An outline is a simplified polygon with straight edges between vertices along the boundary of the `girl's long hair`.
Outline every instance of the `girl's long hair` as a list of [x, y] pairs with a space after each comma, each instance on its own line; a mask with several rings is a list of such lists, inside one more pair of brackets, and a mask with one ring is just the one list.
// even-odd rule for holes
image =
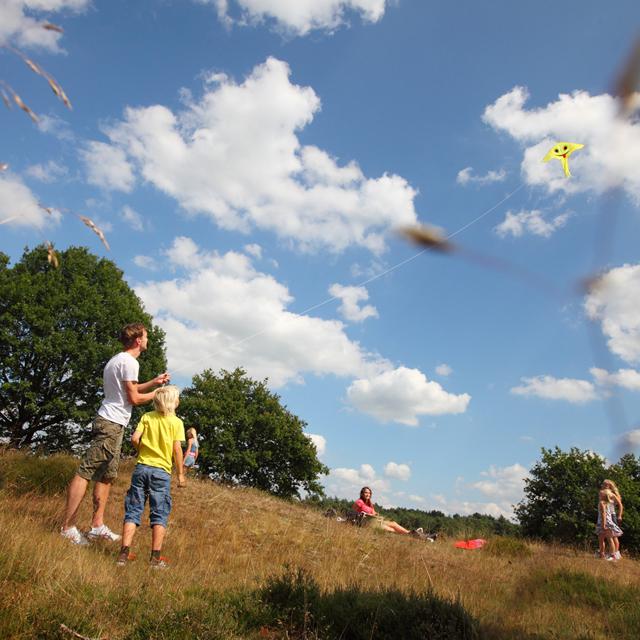
[[610, 490], [619, 498], [621, 497], [620, 492], [616, 484], [613, 480], [607, 479], [605, 479], [602, 484], [602, 486]]
[[[371, 489], [369, 487], [365, 486], [360, 491], [360, 497], [367, 506], [372, 507], [371, 497], [372, 493]], [[365, 499], [364, 494], [364, 493], [367, 489], [368, 490], [370, 495], [369, 494], [369, 498]]]

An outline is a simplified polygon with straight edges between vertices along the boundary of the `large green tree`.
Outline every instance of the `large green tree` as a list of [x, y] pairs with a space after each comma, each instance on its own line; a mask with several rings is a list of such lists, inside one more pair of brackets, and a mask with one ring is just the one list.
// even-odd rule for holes
[[241, 368], [231, 372], [222, 370], [217, 377], [210, 369], [193, 377], [192, 386], [182, 392], [179, 413], [184, 419], [186, 427], [195, 426], [201, 439], [199, 465], [201, 470], [218, 480], [256, 487], [283, 497], [298, 497], [302, 491], [312, 495], [323, 495], [323, 490], [317, 478], [329, 470], [318, 460], [315, 446], [303, 431], [306, 423], [281, 404], [279, 396], [269, 391], [266, 382], [252, 381]]
[[542, 448], [542, 458], [532, 468], [529, 478], [525, 481], [524, 498], [515, 510], [525, 535], [549, 541], [557, 541], [569, 544], [595, 544], [598, 492], [605, 477], [614, 480], [620, 489], [625, 509], [622, 527], [625, 532], [621, 542], [628, 548], [640, 551], [640, 463], [633, 454], [625, 455], [617, 464], [606, 466], [604, 459], [590, 452], [573, 448], [567, 453], [557, 447], [553, 450]]
[[146, 380], [165, 370], [164, 333], [153, 325], [140, 300], [123, 279], [121, 271], [109, 260], [96, 257], [84, 248], [72, 247], [58, 254], [60, 267], [56, 268], [47, 262], [47, 249], [41, 246], [24, 252], [22, 259], [10, 268], [8, 256], [0, 253], [0, 435], [15, 447], [37, 447], [45, 451], [68, 450], [75, 445], [86, 441], [91, 431], [87, 428], [102, 399], [102, 371], [108, 359], [123, 347], [117, 339], [121, 327], [132, 322], [144, 322], [149, 331], [149, 349], [140, 358], [140, 380]]

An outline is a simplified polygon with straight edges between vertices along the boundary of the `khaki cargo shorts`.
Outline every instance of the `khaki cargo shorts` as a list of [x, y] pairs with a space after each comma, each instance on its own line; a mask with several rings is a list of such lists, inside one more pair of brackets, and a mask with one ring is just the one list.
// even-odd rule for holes
[[124, 430], [122, 425], [112, 422], [98, 415], [94, 420], [92, 430], [92, 441], [84, 455], [77, 474], [88, 480], [107, 482], [113, 481], [117, 476]]

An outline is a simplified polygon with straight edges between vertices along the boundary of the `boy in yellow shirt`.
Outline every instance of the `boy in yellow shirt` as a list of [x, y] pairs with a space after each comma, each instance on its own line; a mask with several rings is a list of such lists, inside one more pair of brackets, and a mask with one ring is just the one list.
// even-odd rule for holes
[[135, 556], [129, 552], [137, 528], [140, 524], [147, 499], [149, 500], [152, 537], [151, 566], [165, 569], [168, 565], [167, 559], [160, 556], [163, 541], [171, 508], [171, 497], [170, 493], [172, 462], [173, 458], [176, 464], [180, 486], [184, 486], [185, 482], [183, 463], [182, 442], [186, 439], [182, 420], [174, 414], [179, 402], [179, 392], [176, 386], [166, 386], [158, 389], [155, 393], [153, 401], [155, 411], [144, 414], [131, 438], [132, 443], [138, 452], [137, 463], [131, 478], [131, 484], [125, 499], [125, 513], [122, 537], [122, 545], [117, 561], [117, 565], [123, 565]]

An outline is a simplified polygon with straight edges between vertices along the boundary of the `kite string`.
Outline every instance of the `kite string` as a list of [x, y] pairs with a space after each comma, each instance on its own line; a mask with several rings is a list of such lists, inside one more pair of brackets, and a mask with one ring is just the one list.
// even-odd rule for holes
[[[265, 327], [259, 331], [234, 342], [224, 348], [203, 357], [195, 361], [191, 361], [186, 365], [180, 366], [173, 369], [173, 373], [181, 372], [211, 358], [215, 357], [224, 351], [230, 350], [267, 332], [269, 327]], [[474, 219], [446, 237], [446, 239], [452, 238], [472, 226], [508, 200], [525, 186], [524, 181], [515, 189], [509, 193], [501, 200], [485, 211]], [[428, 251], [428, 249], [422, 249], [422, 250], [362, 282], [354, 286], [363, 287], [379, 279], [414, 260]], [[298, 315], [305, 315], [340, 298], [337, 296], [332, 296], [299, 312]]]

